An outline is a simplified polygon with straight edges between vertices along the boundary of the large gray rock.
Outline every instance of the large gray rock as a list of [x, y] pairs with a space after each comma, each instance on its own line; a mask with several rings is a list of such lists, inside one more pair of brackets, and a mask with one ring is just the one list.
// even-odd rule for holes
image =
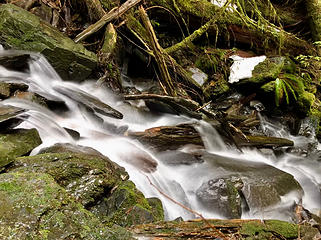
[[87, 50], [80, 44], [75, 44], [75, 42], [38, 17], [21, 8], [11, 4], [2, 4], [0, 7], [0, 44], [13, 49], [34, 51], [42, 53], [49, 61], [60, 75], [63, 79], [77, 80], [81, 80], [87, 77], [97, 65], [97, 58], [95, 54]]
[[[213, 173], [214, 176], [202, 184], [197, 191], [197, 197], [204, 206], [212, 211], [221, 213], [226, 217], [232, 218], [241, 216], [240, 208], [241, 204], [240, 197], [243, 197], [246, 206], [249, 210], [250, 214], [258, 214], [264, 212], [268, 215], [270, 210], [274, 211], [278, 208], [283, 208], [285, 212], [294, 210], [289, 205], [303, 196], [303, 191], [300, 185], [291, 175], [272, 166], [261, 163], [252, 162], [240, 159], [225, 157], [213, 154], [206, 154], [201, 157], [218, 171]], [[282, 197], [293, 192], [292, 202], [287, 202], [284, 206], [282, 203]]]
[[28, 173], [17, 172], [13, 173], [0, 174], [0, 202], [1, 206], [0, 215], [0, 239], [84, 239], [88, 240], [119, 239], [130, 239], [130, 235], [124, 231], [110, 229], [103, 225], [95, 216], [85, 209], [60, 186], [54, 180], [50, 175], [39, 173]]

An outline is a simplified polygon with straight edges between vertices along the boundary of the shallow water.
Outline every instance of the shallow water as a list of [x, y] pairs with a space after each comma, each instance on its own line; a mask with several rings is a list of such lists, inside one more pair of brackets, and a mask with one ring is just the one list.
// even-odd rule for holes
[[[113, 161], [126, 168], [130, 178], [143, 193], [147, 197], [157, 197], [162, 200], [165, 210], [166, 219], [173, 219], [180, 217], [189, 219], [197, 217], [171, 201], [150, 184], [149, 180], [160, 190], [179, 202], [209, 218], [222, 217], [220, 212], [209, 211], [201, 206], [197, 200], [195, 192], [203, 182], [221, 174], [224, 170], [207, 160], [189, 165], [166, 165], [159, 160], [154, 153], [150, 151], [140, 143], [120, 135], [115, 134], [115, 129], [125, 128], [129, 131], [143, 131], [148, 128], [160, 126], [170, 126], [182, 123], [194, 123], [203, 140], [207, 152], [211, 153], [223, 158], [232, 159], [237, 163], [255, 162], [270, 165], [289, 173], [293, 175], [303, 188], [305, 193], [302, 200], [303, 206], [311, 211], [321, 208], [321, 196], [320, 192], [321, 178], [321, 165], [318, 155], [307, 157], [299, 157], [292, 154], [284, 154], [279, 157], [272, 155], [267, 156], [256, 150], [245, 149], [241, 152], [226, 145], [213, 127], [205, 122], [187, 117], [167, 114], [155, 114], [143, 109], [144, 103], [139, 101], [131, 105], [119, 97], [114, 95], [106, 89], [98, 87], [94, 81], [88, 81], [80, 84], [62, 81], [44, 57], [38, 54], [33, 54], [30, 63], [30, 71], [22, 73], [13, 71], [0, 67], [0, 81], [22, 81], [29, 85], [29, 90], [37, 93], [49, 99], [53, 98], [65, 102], [69, 110], [65, 112], [55, 113], [35, 103], [19, 99], [8, 99], [1, 103], [28, 109], [26, 121], [19, 126], [25, 128], [37, 128], [41, 137], [43, 144], [35, 149], [31, 154], [36, 154], [41, 148], [53, 145], [55, 143], [69, 143], [92, 147], [108, 157]], [[124, 115], [124, 119], [115, 119], [98, 113], [94, 114], [88, 111], [80, 104], [71, 98], [56, 91], [57, 87], [77, 89], [93, 96], [116, 109]], [[282, 198], [280, 205], [258, 211], [243, 213], [242, 218], [274, 218], [284, 220], [290, 220], [290, 214], [285, 211], [281, 213], [280, 209], [286, 208], [294, 202], [299, 203], [298, 196], [289, 194]], [[262, 117], [261, 126], [263, 130], [271, 135], [292, 139], [297, 147], [316, 142], [314, 137], [292, 137], [283, 126], [272, 122]], [[157, 170], [152, 173], [143, 172], [133, 160], [133, 156], [145, 155], [158, 162]], [[72, 129], [78, 132], [81, 136], [79, 140], [74, 140], [64, 128]], [[11, 54], [3, 50], [0, 54]]]

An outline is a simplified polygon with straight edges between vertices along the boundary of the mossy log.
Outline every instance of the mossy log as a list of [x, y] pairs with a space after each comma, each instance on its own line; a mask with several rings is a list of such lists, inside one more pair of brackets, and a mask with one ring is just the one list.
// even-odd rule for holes
[[222, 41], [232, 43], [247, 44], [253, 49], [260, 52], [264, 51], [272, 54], [279, 53], [287, 53], [296, 55], [300, 54], [311, 55], [315, 53], [315, 49], [312, 44], [295, 36], [295, 35], [287, 32], [271, 24], [265, 24], [263, 25], [246, 16], [241, 16], [233, 11], [225, 11], [223, 12], [221, 8], [205, 0], [194, 1], [176, 0], [174, 5], [172, 0], [152, 0], [149, 5], [159, 5], [174, 12], [179, 8], [182, 15], [187, 19], [189, 19], [190, 25], [198, 25], [205, 21], [209, 21], [214, 18], [216, 21], [216, 25], [208, 30], [209, 33], [215, 36], [220, 35]]
[[170, 239], [222, 239], [222, 237], [212, 230], [210, 226], [213, 226], [225, 235], [225, 239], [259, 239], [263, 240], [268, 239], [312, 239], [319, 234], [318, 229], [307, 225], [299, 225], [277, 220], [241, 220], [237, 219], [233, 220], [208, 220], [206, 221], [198, 219], [200, 220], [194, 220], [179, 222], [174, 221], [140, 225], [132, 227], [130, 230], [139, 236], [143, 236], [151, 238]]

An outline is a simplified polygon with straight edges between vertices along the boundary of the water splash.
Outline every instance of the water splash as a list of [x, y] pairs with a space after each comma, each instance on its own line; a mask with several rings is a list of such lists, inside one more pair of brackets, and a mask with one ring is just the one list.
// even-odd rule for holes
[[[151, 186], [150, 181], [160, 190], [179, 202], [201, 213], [206, 218], [222, 217], [220, 212], [207, 210], [200, 204], [195, 194], [198, 188], [205, 182], [216, 176], [223, 176], [227, 171], [209, 160], [197, 162], [189, 165], [172, 165], [164, 164], [155, 154], [147, 149], [140, 143], [116, 134], [109, 129], [126, 127], [129, 131], [142, 131], [151, 127], [175, 125], [181, 123], [195, 123], [196, 119], [191, 119], [185, 116], [179, 116], [166, 114], [157, 115], [128, 104], [107, 90], [98, 87], [91, 81], [79, 84], [62, 81], [46, 59], [37, 54], [32, 54], [29, 64], [29, 71], [22, 73], [6, 69], [0, 66], [0, 81], [21, 81], [29, 85], [29, 89], [47, 98], [64, 102], [69, 110], [65, 112], [58, 114], [36, 104], [24, 100], [10, 99], [2, 102], [5, 104], [28, 109], [28, 117], [20, 127], [30, 128], [35, 127], [39, 131], [43, 144], [34, 150], [31, 154], [36, 154], [40, 149], [58, 142], [63, 143], [69, 143], [92, 147], [108, 157], [113, 161], [126, 168], [130, 178], [143, 193], [147, 197], [157, 197], [162, 200], [165, 210], [166, 219], [174, 219], [180, 216], [187, 220], [196, 216], [172, 202], [155, 188]], [[198, 121], [195, 128], [200, 134], [204, 143], [206, 152], [213, 154], [220, 159], [228, 159], [240, 164], [258, 163], [272, 166], [292, 174], [305, 190], [305, 194], [303, 198], [303, 206], [309, 209], [320, 208], [320, 199], [321, 171], [318, 155], [306, 159], [292, 154], [284, 154], [278, 157], [272, 155], [266, 156], [257, 150], [243, 149], [242, 153], [225, 145], [222, 139], [213, 127], [205, 121]], [[123, 113], [124, 119], [115, 119], [99, 114], [94, 115], [73, 99], [56, 91], [57, 86], [86, 92]], [[312, 138], [298, 137], [291, 136], [285, 128], [281, 125], [273, 123], [262, 117], [261, 126], [264, 132], [274, 136], [292, 138], [298, 146], [307, 140], [311, 141]], [[242, 217], [254, 217], [288, 219], [288, 214], [280, 215], [280, 207], [286, 208], [296, 197], [290, 196], [284, 196], [280, 205], [270, 209], [264, 209], [261, 213], [255, 212], [244, 213]], [[157, 163], [157, 171], [147, 171], [145, 163], [142, 159], [148, 159]], [[67, 133], [66, 128], [72, 129], [78, 132], [81, 136], [79, 140], [75, 140]], [[180, 150], [184, 152], [192, 151], [187, 147]]]

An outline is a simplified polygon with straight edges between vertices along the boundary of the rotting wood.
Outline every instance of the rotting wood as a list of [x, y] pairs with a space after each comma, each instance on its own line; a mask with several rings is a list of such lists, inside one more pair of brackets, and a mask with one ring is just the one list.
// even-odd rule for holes
[[113, 9], [103, 16], [100, 20], [93, 24], [76, 36], [75, 40], [74, 40], [76, 43], [87, 38], [89, 36], [101, 29], [105, 24], [111, 21], [116, 18], [118, 18], [121, 16], [130, 9], [139, 3], [142, 0], [128, 0], [123, 4], [119, 7]]
[[164, 56], [164, 52], [162, 48], [159, 44], [155, 33], [150, 21], [146, 12], [142, 6], [139, 7], [140, 16], [147, 32], [148, 34], [149, 42], [153, 51], [155, 58], [157, 64], [161, 75], [161, 83], [164, 87], [165, 93], [171, 96], [177, 96], [177, 93], [171, 77], [168, 70]]

